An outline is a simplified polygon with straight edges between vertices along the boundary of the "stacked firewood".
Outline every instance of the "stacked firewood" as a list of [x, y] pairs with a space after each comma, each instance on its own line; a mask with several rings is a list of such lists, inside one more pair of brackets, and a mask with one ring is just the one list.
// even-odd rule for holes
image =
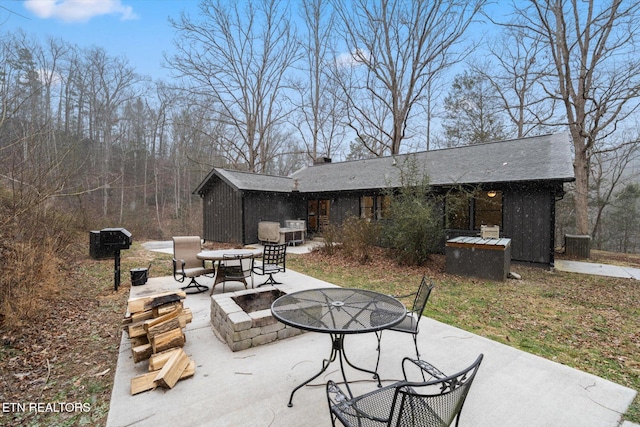
[[190, 359], [182, 348], [187, 340], [182, 329], [192, 321], [192, 313], [190, 309], [183, 306], [183, 301], [186, 297], [186, 293], [182, 291], [172, 291], [149, 296], [129, 299], [128, 304], [128, 312], [123, 321], [124, 328], [130, 339], [134, 363], [148, 360], [149, 372], [135, 377], [131, 381], [131, 395], [154, 389], [158, 386], [173, 388], [179, 380], [193, 376], [195, 372], [195, 362]]

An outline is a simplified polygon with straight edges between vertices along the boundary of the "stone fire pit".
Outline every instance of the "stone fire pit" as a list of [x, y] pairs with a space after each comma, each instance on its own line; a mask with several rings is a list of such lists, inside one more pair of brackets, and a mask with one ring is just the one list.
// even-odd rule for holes
[[214, 329], [220, 337], [235, 352], [300, 334], [301, 330], [287, 326], [279, 322], [272, 316], [270, 308], [273, 301], [287, 292], [272, 286], [265, 286], [260, 288], [218, 294], [211, 296], [211, 322]]

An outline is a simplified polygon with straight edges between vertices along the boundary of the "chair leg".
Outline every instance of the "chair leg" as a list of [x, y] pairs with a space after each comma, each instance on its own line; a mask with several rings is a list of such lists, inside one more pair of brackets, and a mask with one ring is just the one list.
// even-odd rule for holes
[[331, 412], [331, 417], [332, 427], [336, 427], [336, 422], [337, 416], [336, 416], [332, 413]]
[[[190, 294], [202, 293], [209, 289], [209, 287], [204, 285], [199, 284], [195, 279], [196, 278], [191, 278], [191, 279], [190, 283], [186, 286], [181, 288], [183, 290], [187, 293]], [[188, 290], [193, 290], [191, 289], [195, 289], [195, 291], [190, 291]]]
[[269, 273], [269, 278], [263, 283], [257, 286], [260, 287], [265, 285], [274, 284], [281, 284], [281, 282], [277, 282], [273, 277], [273, 273]]
[[[420, 356], [417, 345], [417, 333], [413, 334], [412, 334], [414, 342], [415, 349], [416, 351], [416, 357], [419, 361], [420, 360]], [[426, 381], [424, 370], [421, 370], [423, 381]]]
[[376, 363], [375, 370], [376, 375], [378, 375], [378, 369], [381, 353], [381, 343], [382, 331], [377, 331], [375, 332], [377, 339], [378, 343], [377, 348], [377, 359]]

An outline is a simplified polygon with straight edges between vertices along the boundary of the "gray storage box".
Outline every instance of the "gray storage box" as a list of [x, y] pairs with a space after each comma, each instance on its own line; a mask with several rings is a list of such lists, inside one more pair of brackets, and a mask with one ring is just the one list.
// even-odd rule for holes
[[461, 236], [447, 241], [445, 250], [446, 254], [446, 273], [464, 276], [469, 276], [493, 280], [502, 281], [506, 280], [510, 270], [511, 252], [511, 239], [506, 238], [494, 239], [483, 239], [479, 237], [467, 237]]

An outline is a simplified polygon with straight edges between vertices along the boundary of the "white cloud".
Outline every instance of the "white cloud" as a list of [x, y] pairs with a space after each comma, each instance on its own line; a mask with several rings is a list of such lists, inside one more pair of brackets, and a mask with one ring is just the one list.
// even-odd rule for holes
[[357, 66], [362, 65], [362, 63], [370, 59], [370, 55], [368, 51], [359, 48], [349, 52], [344, 52], [340, 54], [336, 57], [336, 65], [339, 67], [353, 67]]
[[137, 15], [133, 12], [133, 8], [122, 4], [120, 0], [26, 0], [24, 4], [27, 9], [39, 17], [44, 19], [51, 18], [56, 18], [66, 22], [85, 22], [96, 16], [112, 14], [119, 15], [121, 20], [138, 19]]

